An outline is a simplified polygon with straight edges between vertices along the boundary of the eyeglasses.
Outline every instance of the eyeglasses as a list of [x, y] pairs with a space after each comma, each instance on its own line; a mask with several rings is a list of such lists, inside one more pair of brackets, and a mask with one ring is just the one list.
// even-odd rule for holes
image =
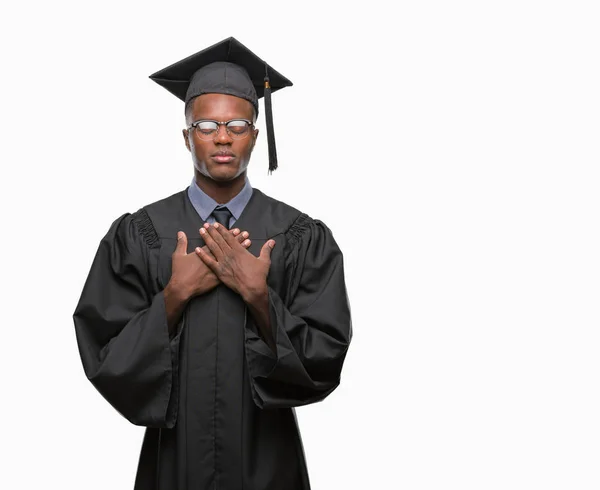
[[254, 126], [251, 121], [244, 119], [235, 119], [227, 121], [221, 122], [213, 120], [201, 120], [193, 122], [188, 128], [188, 130], [195, 127], [196, 133], [201, 140], [209, 141], [214, 139], [218, 134], [220, 125], [224, 125], [228, 134], [232, 139], [237, 140], [242, 139], [248, 136], [250, 128]]

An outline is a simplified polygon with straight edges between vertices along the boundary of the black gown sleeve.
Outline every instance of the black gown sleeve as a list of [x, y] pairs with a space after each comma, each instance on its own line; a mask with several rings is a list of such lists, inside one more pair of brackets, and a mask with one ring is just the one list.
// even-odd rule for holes
[[152, 296], [148, 259], [150, 247], [159, 240], [152, 241], [154, 229], [145, 211], [141, 210], [136, 213], [123, 215], [114, 222], [100, 244], [73, 316], [79, 350], [86, 376], [110, 404], [129, 421], [136, 425], [160, 428], [172, 428], [176, 421], [178, 394], [178, 353], [180, 329], [173, 339], [169, 338], [163, 291]]
[[287, 297], [285, 301], [269, 286], [269, 313], [271, 326], [276, 345], [276, 354], [271, 350], [258, 333], [257, 327], [251, 322], [246, 322], [246, 353], [252, 393], [255, 404], [261, 409], [301, 406], [323, 400], [339, 385], [342, 367], [352, 336], [350, 308], [344, 279], [343, 256], [329, 229], [320, 221], [302, 214], [291, 230], [290, 250], [287, 254], [286, 265]]

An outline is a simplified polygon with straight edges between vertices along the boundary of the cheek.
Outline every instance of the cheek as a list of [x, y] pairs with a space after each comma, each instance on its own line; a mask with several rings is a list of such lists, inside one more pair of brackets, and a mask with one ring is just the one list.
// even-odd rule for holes
[[197, 142], [193, 140], [190, 140], [191, 147], [191, 151], [195, 154], [198, 159], [203, 160], [205, 159], [208, 152], [207, 147], [207, 146]]
[[253, 147], [253, 143], [252, 139], [248, 139], [250, 140], [239, 141], [238, 144], [239, 142], [238, 148], [233, 152], [235, 152], [241, 157], [247, 157], [251, 152]]

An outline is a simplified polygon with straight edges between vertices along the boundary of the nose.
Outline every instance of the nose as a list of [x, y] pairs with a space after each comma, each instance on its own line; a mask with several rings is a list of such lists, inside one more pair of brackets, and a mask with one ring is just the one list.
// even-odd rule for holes
[[232, 140], [224, 124], [219, 124], [216, 135], [214, 139], [215, 144], [231, 144]]

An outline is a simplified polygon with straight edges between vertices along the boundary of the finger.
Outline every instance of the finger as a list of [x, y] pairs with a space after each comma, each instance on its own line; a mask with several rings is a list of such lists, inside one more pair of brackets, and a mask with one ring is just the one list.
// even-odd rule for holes
[[268, 240], [262, 247], [260, 252], [259, 259], [265, 261], [270, 262], [271, 251], [275, 245], [275, 241], [273, 240]]
[[211, 232], [210, 228], [200, 228], [200, 233], [206, 244], [213, 255], [217, 261], [221, 260], [223, 256], [223, 252], [221, 248], [218, 244], [213, 237], [215, 232]]
[[205, 264], [216, 274], [218, 265], [218, 262], [204, 250], [200, 247], [196, 247], [195, 251], [196, 253]]
[[176, 248], [174, 253], [180, 255], [186, 255], [187, 253], [187, 239], [186, 235], [183, 231], [179, 231], [177, 234], [177, 243]]
[[[249, 233], [245, 231], [242, 234], [238, 228], [237, 231], [238, 235], [237, 234], [236, 238], [242, 246], [246, 247], [246, 248], [250, 246], [251, 245], [251, 241], [247, 238], [249, 235]], [[211, 252], [207, 245], [203, 245], [202, 249], [209, 254], [214, 257]], [[235, 230], [231, 230], [232, 232]]]
[[237, 240], [245, 249], [249, 248], [251, 244], [251, 240], [249, 238], [248, 240], [249, 234], [246, 230], [242, 233], [239, 229], [235, 228], [237, 229], [232, 230], [232, 232]]
[[235, 240], [224, 226], [217, 223], [214, 223], [208, 230], [209, 234], [218, 245], [224, 254], [232, 246], [226, 241], [225, 237], [231, 240]]
[[236, 241], [234, 237], [233, 237], [230, 232], [229, 234], [227, 229], [223, 226], [216, 224], [215, 228], [219, 231], [224, 240], [230, 247], [234, 247], [236, 245]]
[[[207, 245], [203, 245], [205, 246], [201, 247], [204, 252], [206, 252], [211, 258], [215, 259], [214, 255], [212, 253], [208, 247]], [[198, 256], [200, 254], [195, 250], [195, 252]], [[196, 247], [199, 248], [201, 248], [200, 247]]]
[[236, 236], [237, 241], [241, 244], [243, 245], [246, 240], [249, 236], [249, 233], [245, 231]]

